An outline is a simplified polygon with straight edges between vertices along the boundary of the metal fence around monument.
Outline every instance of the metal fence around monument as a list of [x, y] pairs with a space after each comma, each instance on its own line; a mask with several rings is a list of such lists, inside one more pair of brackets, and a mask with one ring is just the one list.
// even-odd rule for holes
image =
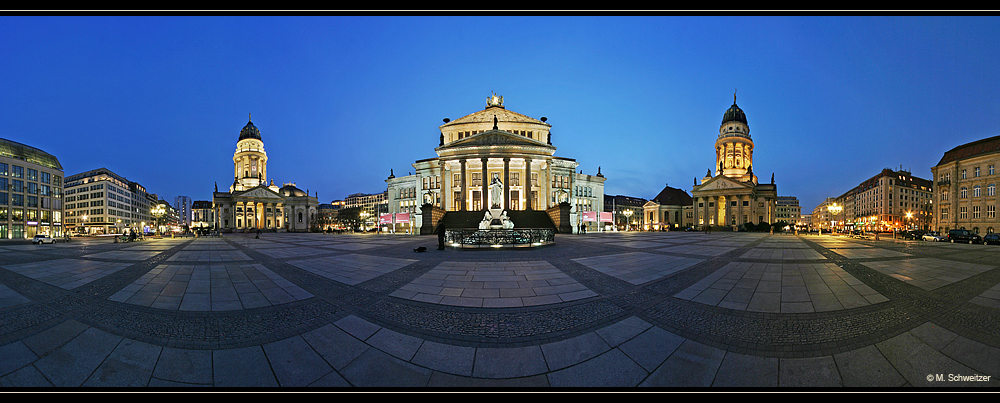
[[525, 247], [546, 245], [554, 242], [555, 230], [542, 228], [524, 228], [522, 229], [450, 229], [445, 231], [445, 243], [452, 246], [461, 247]]

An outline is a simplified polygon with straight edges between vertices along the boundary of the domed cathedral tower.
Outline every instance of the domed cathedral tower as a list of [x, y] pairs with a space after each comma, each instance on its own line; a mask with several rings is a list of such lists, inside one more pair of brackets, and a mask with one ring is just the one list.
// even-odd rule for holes
[[757, 226], [764, 223], [773, 223], [776, 218], [775, 211], [777, 194], [772, 173], [771, 184], [761, 184], [754, 173], [753, 160], [754, 143], [751, 138], [748, 122], [744, 111], [737, 106], [734, 93], [734, 103], [724, 114], [715, 143], [716, 159], [714, 173], [712, 169], [707, 170], [706, 176], [699, 183], [696, 176], [692, 194], [694, 210], [693, 224], [701, 228], [709, 227], [750, 228], [747, 223], [753, 223]]
[[715, 145], [716, 153], [716, 175], [722, 175], [743, 182], [750, 182], [757, 184], [757, 178], [752, 171], [754, 144], [750, 135], [750, 130], [745, 113], [736, 105], [736, 96], [734, 92], [734, 103], [724, 114]]
[[228, 192], [220, 192], [217, 183], [213, 196], [213, 206], [216, 218], [215, 229], [222, 232], [289, 231], [289, 232], [308, 231], [317, 224], [315, 217], [318, 204], [317, 196], [310, 196], [308, 190], [303, 192], [290, 183], [280, 188], [267, 180], [267, 155], [264, 149], [260, 132], [251, 120], [241, 130], [233, 156], [234, 178]]
[[260, 132], [250, 119], [241, 131], [233, 157], [234, 169], [234, 181], [231, 187], [230, 191], [243, 191], [267, 183], [267, 156], [263, 144]]

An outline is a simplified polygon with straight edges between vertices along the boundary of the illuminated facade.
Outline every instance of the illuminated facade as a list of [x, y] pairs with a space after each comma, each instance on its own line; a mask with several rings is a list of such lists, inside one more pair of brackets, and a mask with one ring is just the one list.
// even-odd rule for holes
[[933, 194], [934, 217], [933, 228], [939, 231], [947, 231], [951, 229], [968, 229], [983, 235], [1000, 231], [1000, 220], [997, 215], [998, 198], [997, 187], [1000, 183], [997, 169], [1000, 165], [1000, 136], [995, 136], [959, 146], [945, 153], [937, 165], [931, 168], [935, 190]]
[[122, 233], [128, 230], [139, 232], [152, 231], [154, 220], [150, 209], [158, 203], [157, 195], [146, 192], [145, 187], [105, 168], [99, 168], [66, 177], [63, 199], [66, 214], [65, 223], [66, 229], [72, 233], [97, 235], [101, 234]]
[[745, 114], [737, 105], [734, 94], [734, 103], [724, 114], [715, 145], [716, 161], [714, 175], [710, 168], [699, 184], [695, 182], [692, 192], [694, 217], [693, 224], [698, 227], [711, 226], [741, 226], [747, 223], [774, 223], [776, 218], [777, 189], [772, 175], [771, 184], [761, 184], [753, 171], [753, 156], [754, 146]]
[[838, 223], [838, 229], [879, 230], [929, 229], [933, 221], [933, 183], [929, 180], [916, 177], [906, 170], [894, 170], [887, 168], [837, 198], [836, 203], [844, 210], [840, 215], [843, 226]]
[[643, 206], [646, 224], [645, 229], [654, 231], [683, 229], [693, 225], [692, 197], [683, 190], [665, 185], [663, 190]]
[[287, 183], [280, 188], [267, 180], [267, 157], [259, 129], [254, 126], [251, 120], [241, 131], [233, 157], [234, 171], [234, 180], [228, 192], [219, 192], [217, 185], [213, 195], [213, 204], [215, 211], [215, 227], [224, 232], [236, 231], [251, 232], [258, 230], [305, 232], [316, 226], [317, 198], [309, 195], [296, 187], [294, 183]]
[[54, 237], [64, 236], [63, 201], [63, 169], [57, 158], [38, 149], [10, 140], [0, 139], [0, 239], [20, 239], [31, 238], [37, 234], [48, 234]]
[[[572, 206], [571, 220], [575, 232], [578, 228], [581, 211], [603, 212], [605, 178], [599, 171], [595, 176], [576, 171], [580, 163], [572, 159], [554, 156], [556, 148], [552, 144], [551, 126], [544, 117], [539, 120], [505, 109], [502, 97], [494, 95], [489, 98], [485, 109], [452, 121], [448, 119], [440, 127], [439, 145], [435, 150], [438, 157], [420, 160], [412, 164], [416, 174], [400, 177], [391, 176], [386, 180], [389, 213], [413, 212], [414, 225], [421, 225], [420, 206], [430, 204], [447, 211], [486, 211], [496, 202], [502, 209], [544, 211], [565, 201]], [[597, 222], [585, 222], [591, 231], [597, 229]]]

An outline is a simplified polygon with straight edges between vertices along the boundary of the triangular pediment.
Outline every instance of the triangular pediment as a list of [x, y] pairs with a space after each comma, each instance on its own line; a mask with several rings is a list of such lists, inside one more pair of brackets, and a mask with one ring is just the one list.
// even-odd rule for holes
[[696, 190], [701, 192], [715, 190], [745, 189], [751, 189], [753, 188], [752, 184], [748, 185], [748, 184], [731, 179], [723, 175], [718, 175], [696, 188]]
[[455, 148], [478, 147], [501, 146], [520, 146], [537, 148], [538, 147], [555, 150], [555, 147], [534, 139], [500, 130], [490, 130], [467, 138], [455, 141], [435, 149], [439, 151]]
[[270, 189], [264, 185], [260, 185], [248, 190], [240, 192], [235, 192], [231, 195], [235, 198], [238, 197], [261, 199], [273, 199], [276, 201], [284, 200], [284, 197]]

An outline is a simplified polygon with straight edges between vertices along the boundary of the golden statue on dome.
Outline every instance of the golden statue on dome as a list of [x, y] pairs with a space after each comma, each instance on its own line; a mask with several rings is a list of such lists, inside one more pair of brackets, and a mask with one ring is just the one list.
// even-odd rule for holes
[[503, 98], [502, 96], [498, 96], [494, 91], [492, 96], [488, 97], [488, 101], [487, 106], [488, 107], [494, 106], [503, 107]]

